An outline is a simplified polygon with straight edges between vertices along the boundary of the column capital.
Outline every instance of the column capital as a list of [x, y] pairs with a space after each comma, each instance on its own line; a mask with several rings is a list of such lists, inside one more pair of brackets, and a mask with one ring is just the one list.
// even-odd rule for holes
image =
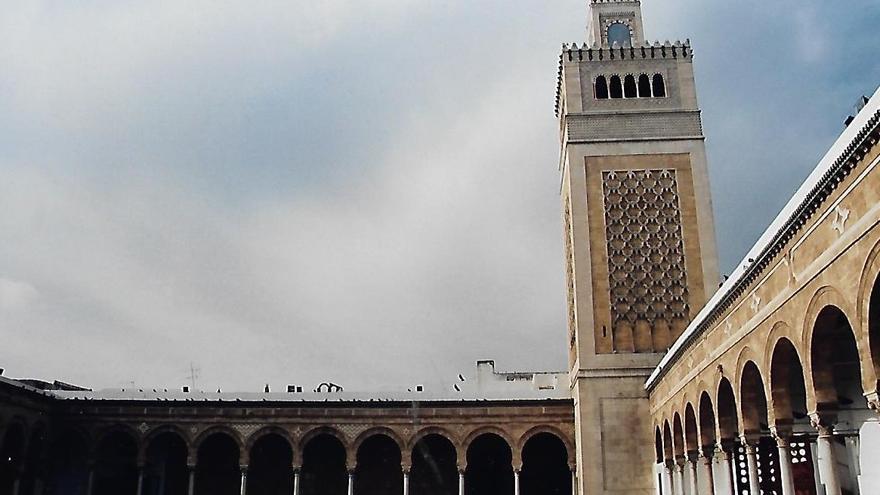
[[747, 452], [748, 452], [750, 448], [752, 449], [756, 448], [759, 442], [760, 438], [760, 434], [745, 433], [740, 435], [740, 443], [745, 447]]
[[876, 413], [880, 413], [880, 393], [876, 392], [872, 392], [874, 393], [864, 394], [868, 402], [868, 407]]
[[830, 413], [813, 412], [809, 414], [811, 424], [818, 432], [820, 437], [827, 437], [833, 435], [833, 427], [837, 420], [836, 414]]
[[240, 465], [239, 468], [242, 475], [247, 475], [248, 469], [248, 465], [246, 464], [242, 465]]

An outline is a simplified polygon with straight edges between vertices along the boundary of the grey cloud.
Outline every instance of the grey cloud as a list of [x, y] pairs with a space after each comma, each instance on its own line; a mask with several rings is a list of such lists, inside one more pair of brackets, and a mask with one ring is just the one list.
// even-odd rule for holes
[[[258, 390], [264, 382], [311, 384], [330, 377], [351, 389], [388, 387], [446, 380], [471, 367], [476, 358], [495, 357], [501, 367], [562, 369], [566, 366], [563, 280], [557, 170], [557, 124], [551, 113], [559, 43], [583, 39], [584, 2], [387, 2], [190, 3], [86, 5], [15, 4], [0, 23], [0, 175], [0, 277], [32, 285], [39, 291], [38, 303], [0, 314], [0, 326], [19, 341], [1, 356], [9, 374], [64, 379], [97, 387], [127, 384], [176, 386], [185, 382], [190, 360], [201, 366], [203, 387]], [[692, 36], [697, 49], [698, 83], [705, 117], [723, 267], [734, 264], [839, 131], [846, 105], [878, 81], [878, 67], [855, 62], [870, 59], [869, 29], [847, 30], [836, 25], [866, 25], [862, 16], [818, 2], [805, 4], [817, 18], [836, 21], [822, 33], [833, 54], [847, 36], [855, 53], [820, 64], [787, 54], [800, 45], [797, 18], [777, 22], [757, 14], [758, 1], [735, 5], [685, 1], [645, 3], [647, 32], [658, 39]]]

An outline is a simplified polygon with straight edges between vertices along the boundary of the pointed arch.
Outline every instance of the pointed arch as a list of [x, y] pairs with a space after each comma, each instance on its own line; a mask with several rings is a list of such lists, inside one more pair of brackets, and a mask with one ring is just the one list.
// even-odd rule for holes
[[646, 74], [640, 74], [638, 78], [638, 98], [648, 98], [652, 97], [651, 84], [650, 77]]
[[663, 75], [658, 73], [653, 76], [652, 81], [652, 85], [653, 97], [666, 97], [666, 87]]
[[698, 405], [699, 413], [698, 417], [699, 421], [700, 441], [701, 446], [706, 453], [711, 452], [717, 443], [716, 436], [717, 426], [712, 398], [707, 391], [703, 390], [700, 396]]
[[616, 74], [611, 76], [609, 83], [609, 93], [611, 99], [619, 99], [623, 98], [623, 90], [622, 81], [619, 75]]
[[595, 85], [595, 97], [600, 100], [609, 98], [609, 88], [607, 79], [604, 75], [600, 75], [596, 78]]
[[632, 74], [627, 74], [624, 79], [624, 98], [638, 98], [638, 93], [637, 86], [635, 78]]

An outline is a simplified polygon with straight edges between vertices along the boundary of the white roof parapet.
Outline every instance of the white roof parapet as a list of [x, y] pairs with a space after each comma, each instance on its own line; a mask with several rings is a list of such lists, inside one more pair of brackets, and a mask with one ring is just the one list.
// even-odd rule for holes
[[872, 128], [877, 127], [880, 120], [880, 86], [866, 105], [838, 138], [816, 167], [723, 284], [702, 309], [675, 342], [647, 380], [644, 388], [651, 390], [673, 362], [677, 360], [690, 342], [705, 331], [733, 300], [735, 300], [781, 249], [799, 227], [798, 220], [816, 211], [810, 207], [813, 202], [824, 200], [826, 184], [847, 162], [854, 149]]

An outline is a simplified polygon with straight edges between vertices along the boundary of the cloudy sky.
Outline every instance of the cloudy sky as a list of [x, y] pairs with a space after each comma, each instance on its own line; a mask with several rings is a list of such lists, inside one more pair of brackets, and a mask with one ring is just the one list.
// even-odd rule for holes
[[[586, 39], [584, 0], [398, 0], [238, 2], [213, 1], [97, 2], [3, 2], [0, 20], [0, 277], [0, 364], [9, 376], [56, 378], [97, 388], [129, 385], [178, 387], [188, 381], [190, 362], [201, 369], [198, 387], [243, 390], [334, 380], [351, 390], [388, 388], [443, 381], [472, 368], [475, 359], [493, 357], [504, 369], [562, 369], [566, 367], [562, 254], [557, 171], [557, 123], [552, 112], [559, 45]], [[821, 1], [762, 1], [644, 0], [644, 16], [649, 39], [692, 38], [709, 155], [722, 268], [730, 271], [832, 142], [858, 95], [872, 93], [880, 81], [876, 50], [880, 8], [875, 0]]]

